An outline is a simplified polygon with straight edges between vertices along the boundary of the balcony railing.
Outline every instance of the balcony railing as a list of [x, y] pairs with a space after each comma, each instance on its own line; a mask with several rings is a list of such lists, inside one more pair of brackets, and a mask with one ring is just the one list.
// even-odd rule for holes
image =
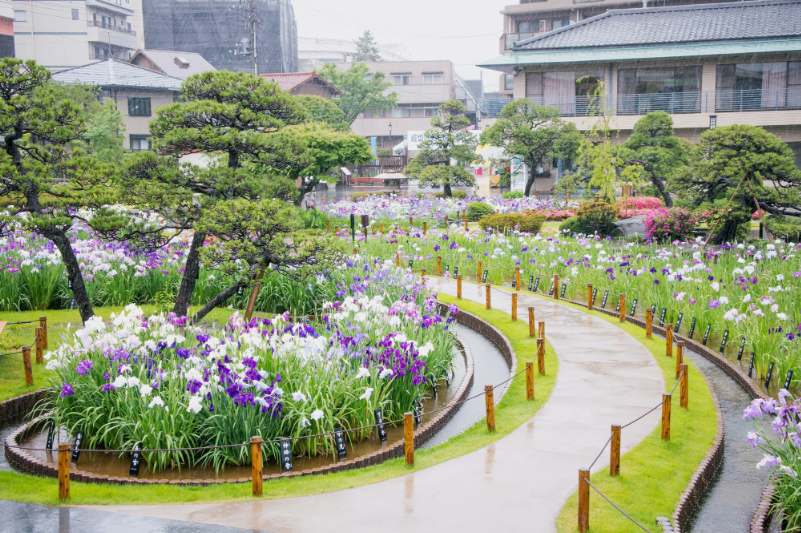
[[[731, 90], [723, 91], [629, 94], [619, 94], [612, 98], [604, 97], [571, 96], [565, 97], [533, 97], [528, 99], [535, 104], [556, 107], [562, 116], [590, 116], [600, 107], [611, 109], [614, 115], [644, 115], [653, 111], [664, 111], [671, 114], [768, 111], [801, 109], [801, 86], [783, 89]], [[503, 106], [511, 101], [506, 99], [489, 99], [484, 101], [484, 112], [486, 118], [496, 118]]]
[[89, 27], [97, 27], [129, 35], [136, 36], [136, 32], [134, 30], [130, 30], [123, 26], [117, 26], [99, 21], [90, 20], [86, 22]]
[[532, 33], [514, 33], [504, 34], [502, 38], [504, 43], [504, 50], [513, 50], [515, 42], [533, 37], [536, 33]]

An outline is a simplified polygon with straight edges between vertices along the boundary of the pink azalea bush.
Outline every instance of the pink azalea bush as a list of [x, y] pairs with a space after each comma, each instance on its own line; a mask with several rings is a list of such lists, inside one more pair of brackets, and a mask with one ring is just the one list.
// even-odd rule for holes
[[530, 215], [536, 214], [544, 216], [546, 221], [562, 221], [567, 219], [575, 215], [575, 210], [563, 209], [540, 209], [538, 210], [532, 210], [525, 213], [525, 214]]
[[644, 221], [648, 238], [657, 241], [682, 241], [692, 238], [693, 234], [693, 230], [700, 222], [698, 217], [687, 209], [679, 208], [663, 209], [658, 209], [655, 214], [647, 216]]
[[619, 219], [624, 219], [636, 216], [655, 216], [659, 214], [659, 210], [663, 208], [663, 203], [660, 198], [652, 197], [631, 197], [620, 200], [615, 203], [615, 207]]

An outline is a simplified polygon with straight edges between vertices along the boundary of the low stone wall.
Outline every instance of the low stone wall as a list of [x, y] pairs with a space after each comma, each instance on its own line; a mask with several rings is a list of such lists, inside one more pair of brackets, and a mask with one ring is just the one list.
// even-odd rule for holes
[[9, 399], [0, 403], [0, 423], [4, 422], [11, 419], [28, 415], [40, 401], [46, 397], [46, 391], [40, 390]]

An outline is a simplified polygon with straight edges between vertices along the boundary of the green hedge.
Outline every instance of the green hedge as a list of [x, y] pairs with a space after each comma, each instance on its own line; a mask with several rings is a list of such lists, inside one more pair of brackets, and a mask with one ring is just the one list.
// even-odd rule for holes
[[539, 232], [545, 220], [544, 216], [535, 214], [527, 215], [516, 213], [511, 213], [507, 214], [495, 214], [482, 217], [479, 222], [479, 226], [484, 230], [491, 229], [504, 232], [515, 228], [516, 227], [522, 232], [535, 234]]

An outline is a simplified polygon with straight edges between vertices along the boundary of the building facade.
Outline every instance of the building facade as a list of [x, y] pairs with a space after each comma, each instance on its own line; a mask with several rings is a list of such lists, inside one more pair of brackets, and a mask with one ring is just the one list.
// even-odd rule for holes
[[7, 57], [15, 57], [14, 36], [14, 12], [11, 0], [0, 0], [0, 58]]
[[141, 0], [45, 0], [33, 2], [25, 0], [13, 0], [14, 22], [14, 42], [16, 56], [23, 59], [33, 59], [53, 71], [57, 71], [82, 65], [94, 60], [104, 60], [110, 58], [128, 61], [142, 44], [142, 21]]
[[537, 104], [557, 107], [564, 119], [575, 123], [580, 130], [587, 130], [594, 120], [590, 116], [599, 105], [613, 115], [614, 125], [620, 132], [619, 141], [625, 140], [638, 120], [651, 111], [661, 110], [671, 114], [676, 134], [693, 142], [709, 127], [743, 124], [761, 126], [789, 144], [801, 160], [801, 3], [797, 0], [762, 0], [745, 2], [641, 9], [614, 10], [516, 43], [512, 52], [479, 66], [495, 69], [513, 76], [513, 98], [526, 98]]
[[[299, 70], [305, 72], [318, 70], [326, 63], [351, 63], [356, 53], [356, 43], [352, 40], [317, 38], [309, 38], [299, 37], [298, 42], [298, 50]], [[376, 44], [382, 61], [407, 61], [404, 47], [399, 44]]]

